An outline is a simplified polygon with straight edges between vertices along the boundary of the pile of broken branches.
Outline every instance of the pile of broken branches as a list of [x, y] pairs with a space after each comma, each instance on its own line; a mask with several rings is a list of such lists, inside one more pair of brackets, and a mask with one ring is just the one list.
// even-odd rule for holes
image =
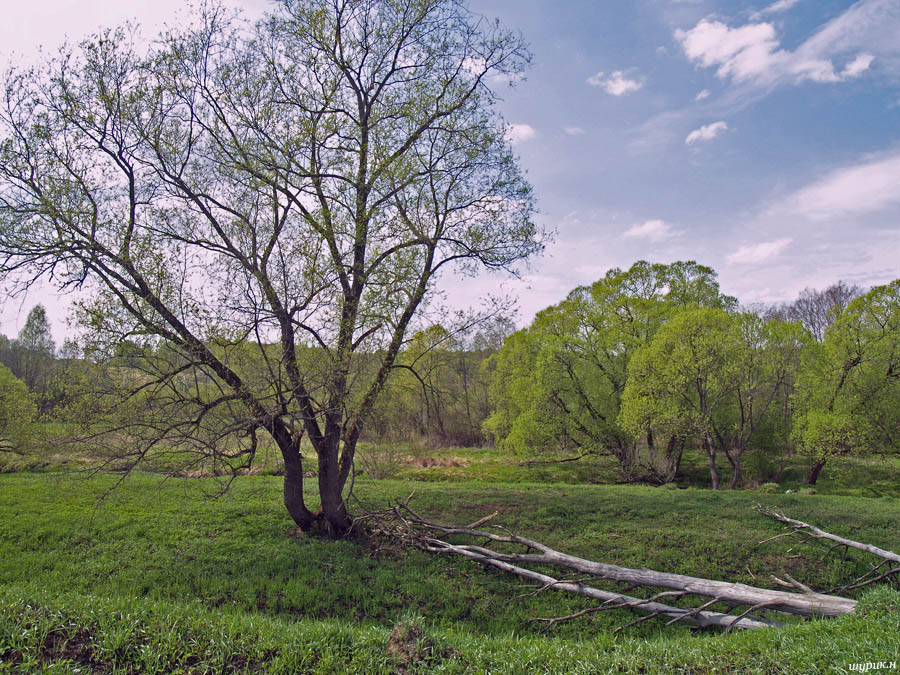
[[[668, 624], [682, 622], [701, 627], [717, 626], [729, 630], [738, 629], [765, 628], [781, 625], [768, 614], [777, 613], [814, 617], [833, 617], [852, 613], [857, 603], [852, 599], [816, 592], [792, 579], [790, 584], [800, 592], [789, 592], [643, 569], [633, 569], [597, 562], [563, 553], [538, 542], [518, 536], [503, 527], [490, 523], [496, 512], [466, 526], [452, 526], [435, 523], [421, 516], [410, 507], [410, 496], [405, 502], [381, 511], [370, 511], [358, 517], [355, 522], [365, 526], [375, 539], [436, 554], [463, 557], [523, 578], [535, 584], [533, 594], [551, 590], [573, 593], [597, 600], [600, 604], [568, 616], [534, 619], [548, 626], [591, 613], [616, 609], [629, 609], [645, 615], [616, 630], [656, 617], [669, 618]], [[699, 595], [703, 603], [693, 607], [678, 607], [660, 601]], [[612, 592], [590, 585], [601, 580], [620, 582], [628, 586], [621, 592]], [[665, 589], [645, 598], [628, 595], [635, 588]], [[727, 606], [728, 612], [713, 611], [712, 606], [720, 603]], [[554, 569], [567, 571], [570, 576], [546, 574]]]

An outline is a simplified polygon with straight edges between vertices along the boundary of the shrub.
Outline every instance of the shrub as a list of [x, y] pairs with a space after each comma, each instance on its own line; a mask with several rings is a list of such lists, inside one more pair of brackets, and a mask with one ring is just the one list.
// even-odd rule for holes
[[7, 367], [0, 365], [0, 451], [7, 451], [20, 452], [32, 433], [37, 410], [34, 400], [23, 381], [15, 377]]

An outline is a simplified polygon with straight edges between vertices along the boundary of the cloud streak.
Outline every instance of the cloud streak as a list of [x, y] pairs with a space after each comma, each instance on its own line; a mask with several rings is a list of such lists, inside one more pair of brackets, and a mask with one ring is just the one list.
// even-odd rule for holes
[[645, 239], [654, 242], [669, 238], [677, 234], [672, 225], [660, 219], [653, 219], [633, 225], [623, 233], [623, 237]]
[[718, 121], [700, 127], [689, 133], [685, 140], [685, 145], [690, 145], [699, 142], [711, 141], [729, 128], [725, 121]]
[[776, 0], [776, 1], [759, 11], [754, 13], [751, 18], [755, 20], [760, 18], [766, 15], [783, 13], [788, 11], [801, 2], [801, 0]]
[[886, 156], [835, 169], [817, 181], [795, 192], [776, 207], [776, 211], [784, 211], [801, 215], [813, 220], [827, 220], [842, 216], [879, 212], [900, 205], [900, 151]]
[[790, 238], [780, 238], [775, 240], [746, 245], [740, 247], [735, 251], [726, 257], [726, 262], [731, 265], [750, 264], [756, 264], [768, 261], [778, 256], [793, 240]]

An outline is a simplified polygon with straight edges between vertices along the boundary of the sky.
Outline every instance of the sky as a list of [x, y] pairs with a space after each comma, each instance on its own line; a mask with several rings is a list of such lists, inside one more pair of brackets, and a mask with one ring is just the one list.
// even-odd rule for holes
[[[723, 290], [745, 303], [790, 301], [805, 287], [822, 288], [841, 280], [867, 287], [900, 277], [900, 0], [632, 0], [627, 3], [593, 0], [469, 0], [470, 8], [522, 33], [534, 57], [526, 79], [500, 91], [509, 136], [536, 194], [539, 224], [556, 232], [555, 241], [515, 279], [488, 273], [473, 279], [443, 279], [449, 304], [459, 307], [477, 304], [480, 296], [500, 290], [518, 299], [520, 325], [529, 322], [536, 311], [562, 300], [573, 288], [599, 279], [612, 267], [626, 268], [639, 259], [660, 262], [692, 259], [716, 269]], [[148, 36], [173, 19], [182, 1], [37, 0], [5, 9], [0, 31], [0, 61], [35, 59], [39, 44], [50, 52], [67, 36], [74, 41], [99, 27], [135, 18]], [[7, 300], [0, 309], [0, 333], [15, 336], [35, 302], [47, 304], [58, 340], [65, 330], [66, 303], [40, 288], [24, 299]], [[231, 1], [254, 15], [266, 6], [265, 0]]]

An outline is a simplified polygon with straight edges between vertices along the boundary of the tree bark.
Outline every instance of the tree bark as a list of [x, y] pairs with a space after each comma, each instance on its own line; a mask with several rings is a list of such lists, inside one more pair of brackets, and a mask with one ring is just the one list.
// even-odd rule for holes
[[317, 518], [305, 505], [303, 494], [303, 476], [302, 463], [299, 448], [299, 440], [295, 441], [292, 439], [288, 448], [281, 448], [285, 471], [284, 476], [283, 498], [285, 506], [290, 515], [299, 528], [305, 532], [310, 532], [315, 529]]
[[542, 584], [547, 588], [573, 593], [601, 601], [610, 608], [626, 608], [679, 621], [704, 627], [713, 626], [736, 629], [770, 628], [771, 624], [746, 617], [742, 617], [716, 612], [674, 607], [656, 602], [593, 588], [582, 583], [561, 581], [547, 575], [506, 562], [468, 551], [463, 547], [451, 547], [441, 552], [453, 553]]
[[815, 485], [820, 473], [826, 462], [824, 458], [815, 462], [811, 467], [807, 475], [805, 482], [808, 485]]
[[679, 439], [672, 437], [669, 441], [666, 452], [666, 463], [667, 481], [671, 482], [677, 477], [680, 471], [680, 466], [684, 449], [684, 443]]
[[738, 448], [733, 455], [729, 453], [727, 456], [733, 468], [732, 476], [729, 485], [729, 489], [737, 489], [742, 479], [742, 461], [743, 449]]
[[716, 464], [716, 453], [715, 448], [708, 435], [704, 438], [704, 448], [708, 454], [710, 471], [713, 490], [720, 490], [720, 482]]
[[320, 447], [316, 448], [318, 457], [318, 484], [323, 516], [328, 533], [331, 537], [338, 538], [348, 533], [352, 524], [342, 496], [343, 483], [340, 479], [340, 475], [338, 459], [338, 448], [339, 440], [327, 436], [320, 442]]

